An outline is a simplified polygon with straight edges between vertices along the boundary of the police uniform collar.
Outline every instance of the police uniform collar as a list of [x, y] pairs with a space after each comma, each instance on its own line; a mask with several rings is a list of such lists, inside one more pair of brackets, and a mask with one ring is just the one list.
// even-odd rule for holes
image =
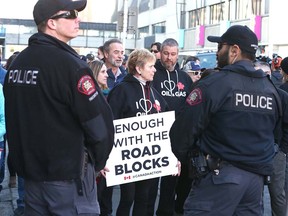
[[29, 43], [28, 41], [29, 46], [33, 44], [42, 44], [54, 46], [66, 51], [78, 58], [80, 58], [78, 54], [72, 47], [56, 38], [50, 35], [40, 32], [33, 34], [29, 39]]
[[253, 77], [257, 78], [266, 77], [262, 70], [256, 70], [253, 65], [251, 61], [249, 60], [241, 60], [231, 65], [228, 65], [222, 68], [221, 71], [226, 71], [238, 73], [246, 76]]

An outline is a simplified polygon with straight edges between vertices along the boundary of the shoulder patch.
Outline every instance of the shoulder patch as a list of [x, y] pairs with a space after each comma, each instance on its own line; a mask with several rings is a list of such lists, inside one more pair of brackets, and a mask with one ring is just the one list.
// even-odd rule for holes
[[199, 104], [202, 102], [202, 93], [201, 89], [197, 88], [193, 90], [189, 95], [186, 100], [187, 103], [192, 106]]
[[83, 75], [85, 76], [82, 76], [78, 82], [77, 87], [78, 91], [83, 94], [88, 95], [89, 95], [93, 94], [96, 90], [95, 84], [91, 77], [92, 76], [87, 75]]

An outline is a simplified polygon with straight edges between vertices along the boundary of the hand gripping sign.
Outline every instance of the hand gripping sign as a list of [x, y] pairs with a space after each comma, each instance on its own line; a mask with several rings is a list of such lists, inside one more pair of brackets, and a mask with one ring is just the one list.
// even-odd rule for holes
[[160, 113], [116, 120], [114, 120], [115, 136], [113, 149], [105, 166], [111, 171], [106, 173], [107, 186], [117, 185], [132, 182], [168, 175], [177, 174], [178, 170], [177, 165], [177, 159], [172, 152], [169, 135], [169, 131], [175, 119], [175, 115], [174, 111]]

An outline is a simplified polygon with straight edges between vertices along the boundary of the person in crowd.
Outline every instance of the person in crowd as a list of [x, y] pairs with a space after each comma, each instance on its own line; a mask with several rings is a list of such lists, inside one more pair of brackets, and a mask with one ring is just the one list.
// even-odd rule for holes
[[[190, 191], [193, 179], [191, 177], [189, 173], [189, 166], [187, 161], [186, 163], [182, 163], [181, 172], [181, 174], [178, 179], [175, 191], [176, 196], [175, 201], [175, 211], [176, 215], [183, 215], [184, 211], [183, 208], [185, 201], [188, 196], [189, 192]], [[198, 82], [199, 81], [208, 76], [217, 72], [219, 71], [215, 69], [209, 68], [210, 69], [205, 69], [202, 73], [202, 74], [199, 80], [195, 81], [192, 85], [192, 88], [195, 84], [196, 86]]]
[[[279, 88], [288, 93], [288, 57], [285, 57], [282, 61], [280, 67], [281, 69], [281, 73], [283, 77], [282, 84]], [[285, 186], [286, 204], [286, 212], [288, 212], [288, 158], [286, 153], [286, 162], [285, 179]]]
[[[5, 149], [6, 151], [4, 136], [6, 132], [5, 123], [4, 107], [4, 103], [3, 88], [2, 84], [0, 82], [0, 192], [1, 192], [3, 187], [1, 184], [3, 182], [5, 175]], [[1, 68], [3, 67], [1, 66], [0, 66]]]
[[80, 59], [84, 61], [85, 62], [87, 62], [87, 57], [84, 55], [80, 55], [80, 57], [79, 55]]
[[188, 56], [184, 63], [185, 66], [188, 62], [193, 61], [197, 63], [198, 64], [200, 64], [200, 59], [196, 56]]
[[[137, 116], [137, 113], [142, 113], [146, 115], [162, 112], [168, 110], [168, 105], [162, 96], [150, 85], [156, 71], [154, 65], [156, 60], [155, 56], [145, 49], [136, 49], [129, 55], [128, 64], [128, 74], [121, 83], [112, 89], [107, 98], [109, 104], [113, 112], [115, 119], [119, 119], [133, 117]], [[154, 181], [150, 179], [144, 180], [120, 185], [121, 189], [121, 194], [119, 206], [118, 205], [116, 216], [128, 216], [132, 205], [133, 204], [132, 216], [147, 216], [147, 212], [149, 195], [149, 189]], [[148, 102], [141, 106], [136, 106], [144, 100], [144, 101]]]
[[[16, 186], [16, 179], [17, 179], [18, 186], [17, 184], [18, 199], [16, 200], [17, 206], [17, 207], [14, 211], [14, 216], [23, 216], [24, 214], [24, 206], [25, 208], [24, 199], [25, 192], [24, 185], [24, 180], [22, 177], [18, 176], [16, 177], [16, 173], [11, 156], [8, 151], [7, 162], [7, 166], [10, 174], [8, 186], [11, 188], [17, 187]], [[9, 57], [5, 65], [5, 69], [6, 67], [7, 71], [14, 60], [18, 55], [21, 52], [17, 51], [16, 51]], [[6, 135], [4, 138], [5, 141], [6, 137]], [[4, 78], [3, 81], [4, 83]]]
[[104, 61], [104, 53], [103, 46], [99, 46], [97, 52], [97, 58], [103, 61]]
[[[271, 176], [271, 181], [268, 185], [272, 214], [272, 216], [286, 216], [286, 206], [285, 183], [286, 160], [286, 155], [288, 151], [288, 143], [281, 142], [281, 130], [280, 125], [275, 132], [275, 148], [276, 154], [273, 159], [273, 172]], [[261, 69], [266, 75], [271, 76], [271, 71], [270, 67], [268, 63], [262, 61], [256, 60], [254, 64], [255, 69]], [[288, 101], [286, 103], [282, 103], [282, 113], [286, 109]], [[282, 92], [282, 90], [278, 89], [278, 94], [287, 94]], [[285, 113], [283, 113], [283, 117], [281, 118], [285, 118]]]
[[160, 55], [161, 43], [159, 42], [155, 42], [153, 43], [152, 43], [150, 48], [151, 54], [152, 52], [155, 56], [157, 61], [159, 58], [160, 60]]
[[255, 60], [254, 62], [254, 66], [256, 70], [260, 69], [263, 70], [266, 75], [268, 75], [271, 79], [271, 75], [272, 71], [271, 73], [271, 68], [269, 64], [269, 63], [266, 62], [261, 60]]
[[108, 75], [107, 72], [107, 68], [103, 61], [97, 59], [89, 63], [88, 64], [91, 69], [93, 73], [94, 77], [95, 78], [105, 97], [107, 97], [109, 92], [109, 89], [107, 85], [107, 79]]
[[[107, 84], [110, 91], [123, 80], [127, 73], [123, 66], [122, 66], [124, 54], [124, 50], [123, 45], [121, 41], [117, 39], [110, 39], [104, 43], [103, 47], [104, 61], [107, 68], [107, 75], [108, 73]], [[98, 189], [102, 192], [99, 195], [99, 201], [101, 212], [101, 216], [107, 216], [111, 215], [113, 210], [112, 206], [113, 186], [106, 187], [106, 178], [98, 178]], [[105, 168], [102, 173], [106, 171], [106, 166]]]
[[[195, 181], [184, 205], [184, 215], [203, 215], [207, 216], [222, 215], [263, 215], [262, 194], [264, 183], [273, 172], [274, 142], [274, 129], [280, 120], [281, 112], [281, 101], [277, 90], [262, 70], [255, 70], [253, 63], [258, 43], [255, 33], [246, 26], [233, 25], [221, 37], [215, 36], [208, 36], [208, 41], [218, 43], [217, 60], [220, 71], [199, 81], [187, 98], [185, 107], [172, 126], [170, 136], [173, 153], [181, 160], [191, 160]], [[287, 143], [287, 122], [282, 125], [283, 131], [282, 141]], [[263, 103], [257, 102], [257, 98], [262, 98]]]
[[107, 68], [108, 78], [107, 84], [108, 84], [109, 89], [111, 89], [121, 82], [127, 73], [123, 66], [122, 66], [124, 54], [124, 50], [123, 45], [121, 41], [117, 39], [111, 39], [107, 41], [106, 41], [103, 46], [104, 54], [104, 58], [105, 64]]
[[1, 83], [3, 87], [4, 81], [5, 76], [7, 72], [5, 65], [4, 68], [1, 64], [0, 67], [0, 85]]
[[95, 60], [95, 58], [94, 54], [90, 53], [89, 52], [86, 56], [86, 60], [88, 64], [89, 63]]
[[122, 65], [125, 70], [126, 72], [127, 70], [128, 55], [126, 54], [124, 54]]
[[[2, 115], [2, 111], [0, 114], [0, 193], [2, 189], [2, 187], [1, 183], [3, 182], [5, 175], [5, 161], [6, 153], [5, 138], [5, 134], [1, 135], [3, 130], [2, 128], [3, 124], [2, 120], [3, 120], [1, 116]], [[0, 99], [2, 100], [3, 98], [1, 99], [1, 94], [3, 94], [3, 89], [2, 91], [5, 76], [7, 72], [5, 68], [1, 65], [0, 66], [0, 82], [1, 86]], [[1, 100], [0, 102], [0, 106], [4, 105], [4, 102], [3, 105]], [[2, 138], [3, 135], [3, 140], [1, 140]], [[4, 123], [4, 127], [5, 129], [5, 125]], [[1, 107], [0, 108], [1, 110]], [[5, 121], [5, 118], [4, 119]]]
[[[16, 186], [16, 172], [13, 166], [13, 164], [11, 160], [11, 156], [10, 158], [9, 153], [8, 151], [7, 162], [7, 164], [10, 176], [9, 178], [9, 182], [8, 186], [11, 188], [15, 188]], [[8, 58], [6, 63], [4, 67], [7, 71], [13, 61], [18, 55], [21, 52], [17, 51], [16, 51]], [[0, 81], [3, 86], [4, 84], [4, 80], [6, 73], [5, 74], [2, 79], [1, 77], [0, 79], [1, 81]], [[6, 141], [6, 136], [4, 138]], [[24, 187], [23, 190], [24, 192]], [[24, 201], [23, 202], [24, 204]]]
[[[175, 202], [175, 212], [179, 214], [183, 214], [183, 206], [191, 188], [192, 179], [189, 176], [187, 163], [182, 163], [182, 170], [181, 174], [178, 179], [175, 190], [176, 195]], [[191, 78], [193, 83], [192, 85], [193, 85], [200, 79], [203, 72], [201, 71], [200, 60], [197, 60], [197, 57], [195, 57], [196, 62], [192, 60], [187, 62], [184, 66], [183, 69]], [[192, 57], [193, 56], [189, 57], [192, 58]]]
[[98, 216], [100, 212], [97, 196], [96, 177], [95, 171], [101, 171], [105, 165], [113, 145], [114, 137], [113, 116], [108, 104], [94, 78], [90, 68], [67, 43], [78, 35], [80, 20], [77, 13], [86, 7], [87, 1], [83, 0], [74, 1], [70, 0], [37, 0], [33, 10], [33, 15], [38, 31], [29, 38], [29, 46], [20, 53], [9, 68], [4, 83], [5, 109], [7, 139], [12, 160], [18, 175], [25, 178], [25, 215], [93, 215]]
[[[15, 51], [7, 60], [5, 65], [4, 66], [5, 69], [7, 70], [11, 64], [18, 55], [20, 52], [19, 51]], [[3, 84], [4, 82], [5, 75], [3, 78]]]
[[191, 78], [193, 82], [194, 83], [200, 79], [203, 72], [202, 72], [201, 68], [200, 63], [198, 63], [195, 61], [190, 61], [184, 65], [183, 70], [188, 73], [188, 74]]
[[[174, 110], [176, 114], [176, 119], [182, 107], [184, 106], [186, 98], [191, 90], [192, 80], [187, 73], [179, 69], [179, 66], [177, 62], [179, 50], [178, 42], [172, 38], [168, 38], [161, 44], [160, 55], [161, 55], [160, 59], [156, 61], [155, 67], [157, 71], [154, 77], [153, 81], [153, 85], [158, 92], [162, 95], [167, 102], [170, 110]], [[177, 181], [178, 176], [167, 176], [161, 177], [160, 190], [160, 194], [158, 206], [156, 213], [157, 216], [169, 216], [174, 214], [175, 200], [175, 189]], [[153, 214], [154, 210], [154, 205], [157, 193], [157, 190], [152, 193], [155, 196], [150, 198], [149, 211], [150, 214]], [[181, 176], [183, 173], [183, 166], [186, 165], [182, 163], [182, 169]], [[158, 182], [155, 182], [155, 185], [158, 185]]]
[[283, 78], [282, 80], [282, 84], [280, 85], [280, 89], [282, 89], [287, 92], [288, 92], [288, 57], [285, 57], [281, 62], [280, 66], [280, 70]]
[[272, 71], [271, 75], [271, 79], [275, 86], [278, 87], [282, 84], [282, 79], [283, 77], [281, 73], [280, 72], [280, 66], [282, 61], [282, 57], [277, 55], [276, 53], [273, 57], [271, 67]]

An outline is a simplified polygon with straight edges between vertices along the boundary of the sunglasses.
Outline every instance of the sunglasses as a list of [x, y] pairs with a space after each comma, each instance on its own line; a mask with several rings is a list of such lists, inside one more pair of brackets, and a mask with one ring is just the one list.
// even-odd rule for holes
[[217, 46], [219, 52], [223, 47], [224, 45], [228, 45], [231, 46], [233, 44], [223, 43], [218, 43], [218, 48]]
[[153, 53], [158, 53], [160, 51], [156, 50], [150, 50], [152, 54]]
[[52, 16], [52, 17], [49, 18], [51, 19], [57, 19], [61, 18], [70, 19], [76, 19], [78, 16], [78, 11], [76, 10], [70, 10], [72, 11], [68, 11], [64, 13]]
[[196, 76], [199, 75], [201, 76], [203, 72], [199, 71], [189, 71], [189, 73], [191, 73]]

